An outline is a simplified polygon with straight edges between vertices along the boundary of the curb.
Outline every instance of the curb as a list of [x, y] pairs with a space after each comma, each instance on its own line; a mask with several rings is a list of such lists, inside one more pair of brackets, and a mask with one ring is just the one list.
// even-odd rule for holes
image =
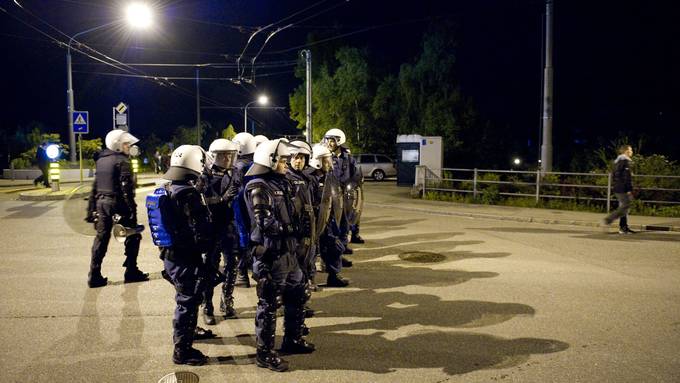
[[[451, 211], [432, 210], [425, 208], [419, 208], [405, 207], [397, 205], [374, 203], [365, 203], [372, 206], [388, 208], [436, 215], [455, 216], [459, 216], [471, 218], [477, 218], [530, 223], [570, 225], [600, 228], [600, 222], [542, 218], [532, 217], [510, 216], [476, 213], [470, 213]], [[659, 231], [680, 232], [680, 226], [648, 225], [630, 224], [631, 229], [641, 231]]]
[[[41, 195], [32, 195], [25, 193], [19, 193], [19, 197], [18, 200], [23, 201], [53, 201], [64, 200], [71, 197], [83, 197], [88, 195], [89, 191], [85, 192], [66, 194], [61, 194], [53, 195], [49, 194]], [[142, 182], [137, 185], [137, 188], [151, 186], [157, 184], [154, 182]]]

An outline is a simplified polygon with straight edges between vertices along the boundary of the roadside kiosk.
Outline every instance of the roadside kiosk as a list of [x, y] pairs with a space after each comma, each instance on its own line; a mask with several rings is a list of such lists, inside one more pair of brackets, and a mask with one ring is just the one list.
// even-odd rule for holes
[[440, 177], [443, 164], [443, 154], [442, 137], [438, 136], [432, 136], [428, 137], [415, 134], [408, 135], [398, 135], [396, 140], [397, 150], [397, 186], [413, 186], [416, 182], [416, 166], [422, 165], [428, 168], [431, 172]]

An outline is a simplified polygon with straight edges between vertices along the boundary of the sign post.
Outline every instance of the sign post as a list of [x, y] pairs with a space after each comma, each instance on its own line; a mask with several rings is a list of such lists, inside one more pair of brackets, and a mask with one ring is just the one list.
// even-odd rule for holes
[[[78, 134], [79, 157], [80, 179], [80, 184], [84, 183], [83, 182], [83, 172], [82, 149], [82, 135], [89, 133], [89, 111], [73, 111], [73, 127], [74, 133]], [[71, 150], [75, 150], [72, 147]]]
[[125, 131], [129, 131], [130, 129], [129, 117], [130, 109], [128, 105], [121, 101], [117, 106], [113, 107], [113, 129], [121, 129]]

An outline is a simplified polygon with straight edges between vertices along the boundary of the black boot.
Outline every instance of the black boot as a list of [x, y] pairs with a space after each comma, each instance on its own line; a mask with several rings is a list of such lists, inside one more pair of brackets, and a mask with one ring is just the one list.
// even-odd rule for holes
[[343, 256], [341, 257], [342, 267], [347, 268], [349, 268], [353, 266], [353, 262], [347, 258]]
[[129, 283], [147, 281], [149, 280], [149, 273], [144, 273], [136, 267], [128, 267], [124, 275], [124, 282]]
[[248, 275], [248, 271], [247, 270], [245, 271], [239, 271], [238, 276], [236, 282], [236, 284], [242, 286], [246, 288], [251, 288], [250, 279]]
[[273, 371], [282, 372], [288, 370], [288, 362], [278, 356], [278, 354], [274, 351], [262, 348], [258, 348], [256, 355], [256, 363], [258, 367], [267, 368]]
[[298, 339], [294, 339], [284, 336], [282, 344], [280, 351], [287, 354], [308, 354], [314, 352], [315, 348], [314, 344], [307, 342], [304, 338], [300, 337]]
[[91, 288], [95, 288], [102, 287], [107, 285], [107, 278], [102, 276], [100, 268], [93, 268], [90, 272], [88, 278], [88, 286]]
[[206, 325], [215, 325], [216, 323], [214, 315], [214, 313], [212, 305], [207, 307], [207, 305], [202, 309], [203, 317], [204, 321]]
[[361, 236], [357, 234], [358, 235], [352, 235], [351, 243], [360, 244], [364, 244], [365, 242], [365, 241]]
[[304, 308], [304, 312], [305, 318], [309, 318], [314, 317], [315, 313], [315, 310], [311, 308], [307, 305], [305, 305]]
[[229, 319], [236, 318], [236, 312], [234, 308], [234, 300], [233, 295], [234, 287], [236, 276], [235, 270], [232, 274], [228, 273], [226, 282], [222, 284], [222, 291], [220, 303], [220, 309], [225, 319]]
[[327, 282], [327, 286], [330, 287], [345, 287], [349, 285], [350, 281], [344, 278], [339, 274], [331, 273], [328, 274]]
[[173, 362], [176, 364], [183, 364], [192, 365], [196, 366], [205, 364], [208, 359], [202, 352], [192, 347], [185, 348], [181, 348], [176, 346], [173, 353]]
[[349, 255], [353, 254], [353, 250], [347, 246], [346, 246], [343, 252], [343, 254], [348, 255]]

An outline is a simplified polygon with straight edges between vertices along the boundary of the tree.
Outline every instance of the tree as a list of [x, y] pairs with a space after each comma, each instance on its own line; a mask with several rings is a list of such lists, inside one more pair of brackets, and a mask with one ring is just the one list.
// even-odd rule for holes
[[[356, 48], [344, 47], [338, 50], [335, 55], [335, 62], [329, 63], [319, 63], [320, 68], [312, 80], [312, 93], [314, 137], [312, 141], [320, 140], [324, 132], [332, 128], [340, 128], [346, 133], [350, 147], [362, 148], [363, 126], [367, 121], [370, 114], [369, 69], [366, 57], [366, 52]], [[305, 84], [301, 84], [289, 98], [291, 109], [290, 115], [292, 119], [298, 122], [298, 129], [304, 129], [306, 121], [306, 91]], [[333, 72], [330, 68], [336, 68]]]
[[226, 129], [222, 130], [221, 135], [222, 138], [228, 139], [230, 140], [234, 138], [237, 133], [236, 132], [232, 124], [231, 123], [229, 123]]

